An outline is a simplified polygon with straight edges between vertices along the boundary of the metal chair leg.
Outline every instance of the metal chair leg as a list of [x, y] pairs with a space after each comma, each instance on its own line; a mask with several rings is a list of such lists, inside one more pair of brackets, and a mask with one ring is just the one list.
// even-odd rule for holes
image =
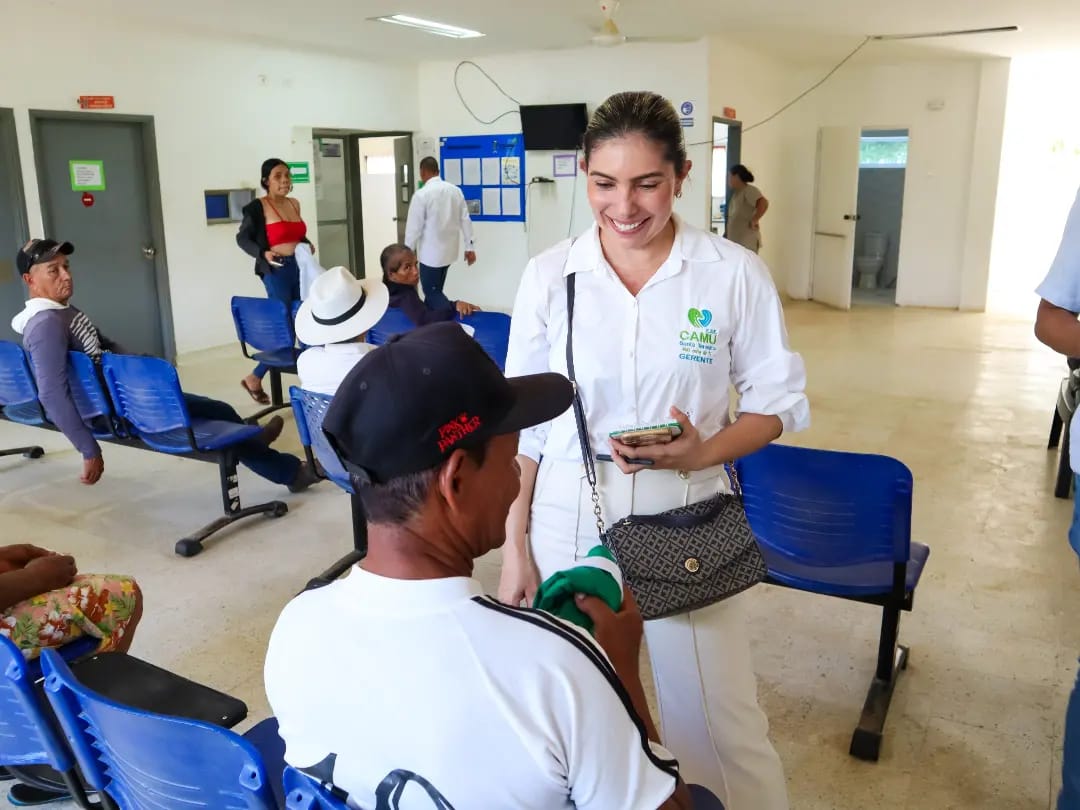
[[44, 449], [39, 446], [28, 446], [22, 447], [4, 449], [0, 449], [0, 457], [15, 455], [22, 455], [27, 458], [36, 459], [44, 455]]
[[186, 557], [195, 556], [203, 550], [203, 542], [213, 534], [237, 521], [250, 516], [265, 514], [275, 518], [285, 515], [288, 511], [288, 505], [281, 501], [272, 501], [248, 507], [241, 507], [239, 494], [236, 456], [231, 452], [225, 452], [219, 462], [219, 471], [224, 515], [203, 527], [192, 534], [177, 541], [174, 553]]
[[883, 607], [877, 667], [867, 695], [859, 722], [854, 732], [849, 751], [852, 756], [866, 761], [878, 761], [884, 728], [895, 686], [901, 671], [906, 669], [909, 649], [897, 643], [901, 608], [893, 601]]
[[1056, 406], [1053, 411], [1052, 420], [1048, 441], [1047, 449], [1051, 450], [1058, 447], [1062, 430], [1063, 422]]
[[1054, 493], [1057, 498], [1067, 499], [1071, 497], [1073, 478], [1071, 467], [1070, 450], [1069, 446], [1071, 429], [1070, 424], [1064, 423], [1061, 438], [1061, 447], [1059, 457], [1059, 462]]
[[341, 558], [323, 572], [310, 580], [303, 590], [312, 590], [326, 585], [341, 577], [346, 571], [365, 557], [367, 552], [367, 526], [366, 519], [361, 498], [355, 493], [350, 493], [353, 530], [354, 550]]

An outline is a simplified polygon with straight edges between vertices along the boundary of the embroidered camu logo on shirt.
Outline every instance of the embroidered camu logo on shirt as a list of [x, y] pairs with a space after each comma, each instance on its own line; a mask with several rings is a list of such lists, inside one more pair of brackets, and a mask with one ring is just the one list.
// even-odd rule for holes
[[700, 310], [696, 308], [691, 308], [688, 313], [688, 317], [691, 325], [701, 328], [707, 328], [712, 321], [712, 314], [710, 310]]
[[438, 444], [440, 452], [444, 452], [481, 427], [483, 421], [477, 416], [471, 417], [463, 413], [454, 420], [440, 427]]
[[681, 330], [679, 334], [679, 344], [680, 350], [679, 359], [711, 366], [714, 361], [713, 356], [717, 350], [718, 338], [718, 330], [708, 328], [714, 319], [711, 311], [707, 309], [699, 309], [695, 307], [688, 310], [687, 317], [690, 325], [695, 328]]

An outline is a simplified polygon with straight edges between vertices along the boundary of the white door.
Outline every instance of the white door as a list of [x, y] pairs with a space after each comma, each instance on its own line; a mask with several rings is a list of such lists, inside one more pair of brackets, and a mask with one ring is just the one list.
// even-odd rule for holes
[[847, 310], [851, 305], [859, 172], [860, 129], [849, 127], [822, 127], [819, 133], [811, 290], [811, 298], [827, 305]]

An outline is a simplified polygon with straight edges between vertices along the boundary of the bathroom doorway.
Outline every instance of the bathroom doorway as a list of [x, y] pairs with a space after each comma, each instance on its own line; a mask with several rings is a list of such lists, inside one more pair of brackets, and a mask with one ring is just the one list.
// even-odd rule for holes
[[741, 140], [742, 126], [741, 122], [733, 119], [713, 117], [713, 138], [711, 154], [710, 193], [710, 228], [712, 232], [721, 235], [726, 235], [726, 223], [728, 187], [728, 177], [731, 167], [741, 162]]
[[899, 252], [909, 140], [909, 131], [905, 129], [864, 129], [861, 134], [854, 264], [852, 270], [852, 306], [895, 306], [899, 267]]

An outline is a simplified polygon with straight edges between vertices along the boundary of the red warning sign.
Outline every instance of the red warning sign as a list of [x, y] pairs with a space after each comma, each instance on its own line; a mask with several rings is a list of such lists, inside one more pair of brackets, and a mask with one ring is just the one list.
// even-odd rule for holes
[[84, 192], [82, 196], [82, 204], [86, 207], [90, 207], [94, 205], [95, 201], [94, 195], [88, 192]]

